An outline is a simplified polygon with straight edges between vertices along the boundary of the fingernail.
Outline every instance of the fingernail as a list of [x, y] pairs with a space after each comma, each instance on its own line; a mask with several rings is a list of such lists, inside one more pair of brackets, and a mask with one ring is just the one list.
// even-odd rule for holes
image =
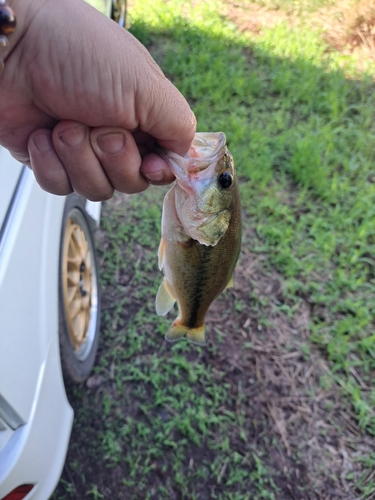
[[71, 147], [80, 145], [83, 141], [85, 137], [86, 133], [86, 128], [82, 126], [77, 126], [70, 128], [59, 134], [59, 139], [66, 145]]
[[99, 147], [104, 153], [111, 154], [117, 153], [123, 148], [125, 141], [124, 134], [120, 133], [106, 133], [108, 134], [99, 135], [97, 138], [97, 142]]
[[147, 174], [148, 175], [143, 174], [146, 178], [152, 182], [160, 182], [164, 181], [165, 178], [164, 173], [162, 170], [158, 170], [160, 171], [151, 172]]
[[33, 139], [34, 144], [38, 151], [42, 153], [46, 153], [52, 149], [52, 143], [50, 137], [45, 134], [40, 134], [36, 135]]

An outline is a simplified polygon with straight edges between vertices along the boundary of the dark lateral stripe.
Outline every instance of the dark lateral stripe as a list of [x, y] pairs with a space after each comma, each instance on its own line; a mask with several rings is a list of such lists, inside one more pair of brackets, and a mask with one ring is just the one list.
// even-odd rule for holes
[[210, 261], [210, 247], [205, 247], [202, 245], [199, 252], [200, 256], [200, 263], [197, 272], [197, 278], [193, 293], [193, 303], [190, 312], [188, 324], [188, 328], [193, 328], [197, 326], [196, 324], [199, 310], [202, 304], [203, 292], [204, 288], [209, 285], [207, 285], [206, 281], [208, 277], [208, 268]]

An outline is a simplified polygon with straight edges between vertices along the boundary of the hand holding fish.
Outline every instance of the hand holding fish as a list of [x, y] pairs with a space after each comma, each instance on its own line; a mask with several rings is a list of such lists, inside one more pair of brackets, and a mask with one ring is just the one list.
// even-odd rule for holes
[[239, 190], [232, 156], [226, 146], [226, 138], [224, 133], [197, 133], [188, 154], [185, 158], [166, 150], [161, 150], [161, 155], [168, 163], [177, 180], [164, 199], [162, 222], [162, 234], [159, 250], [159, 267], [164, 273], [164, 279], [159, 289], [156, 299], [156, 310], [159, 315], [167, 314], [177, 300], [179, 311], [179, 315], [167, 332], [165, 337], [169, 341], [175, 341], [184, 336], [198, 345], [205, 345], [205, 315], [211, 303], [227, 287], [233, 284], [233, 274], [241, 244], [241, 212]]
[[81, 0], [8, 0], [7, 4], [17, 13], [17, 27], [0, 55], [0, 70], [4, 58], [5, 64], [0, 76], [0, 145], [6, 147], [16, 159], [32, 168], [36, 178], [43, 189], [58, 195], [70, 194], [73, 190], [90, 200], [104, 200], [110, 198], [115, 190], [128, 193], [144, 191], [150, 183], [162, 184], [172, 182], [173, 176], [164, 160], [154, 152], [155, 143], [183, 155], [188, 151], [195, 133], [195, 118], [186, 100], [165, 76], [145, 48], [128, 32]]

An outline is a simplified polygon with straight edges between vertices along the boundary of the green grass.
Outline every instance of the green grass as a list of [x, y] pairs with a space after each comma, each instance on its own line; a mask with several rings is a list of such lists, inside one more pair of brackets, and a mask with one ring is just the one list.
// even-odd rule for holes
[[[375, 370], [375, 170], [374, 161], [375, 129], [375, 90], [371, 75], [372, 67], [359, 75], [355, 59], [327, 50], [320, 33], [307, 28], [302, 21], [292, 29], [284, 23], [264, 31], [261, 37], [249, 39], [219, 14], [223, 9], [219, 2], [145, 1], [135, 3], [131, 10], [131, 32], [150, 48], [157, 62], [190, 102], [198, 119], [198, 131], [225, 131], [240, 176], [243, 206], [258, 237], [245, 243], [252, 252], [268, 256], [264, 266], [277, 270], [284, 280], [283, 294], [277, 306], [292, 319], [301, 302], [310, 304], [310, 342], [327, 356], [330, 369], [327, 382], [340, 390], [348, 408], [353, 408], [361, 430], [375, 436], [375, 392], [373, 381]], [[151, 191], [143, 197], [132, 197], [124, 209], [116, 208], [102, 219], [105, 242], [99, 245], [105, 306], [103, 321], [104, 341], [97, 373], [105, 378], [105, 385], [89, 396], [83, 387], [74, 393], [80, 402], [76, 415], [75, 437], [84, 431], [89, 452], [106, 470], [90, 469], [90, 475], [102, 478], [104, 473], [118, 484], [120, 471], [122, 488], [117, 498], [175, 498], [198, 499], [204, 498], [235, 499], [281, 498], [280, 473], [268, 456], [275, 443], [263, 435], [254, 441], [250, 438], [247, 417], [236, 409], [243, 395], [238, 387], [235, 395], [225, 373], [213, 363], [223, 340], [219, 336], [208, 350], [181, 343], [169, 348], [162, 343], [163, 335], [170, 321], [154, 315], [153, 301], [160, 281], [155, 279], [162, 190]], [[365, 472], [353, 488], [363, 500], [375, 492], [375, 483], [371, 473], [375, 466], [375, 455], [363, 459]], [[95, 484], [87, 484], [87, 498], [111, 498]], [[84, 472], [80, 463], [71, 461], [69, 467], [85, 484]], [[70, 481], [59, 498], [70, 498]], [[309, 6], [311, 12], [327, 2], [320, 2]], [[254, 421], [254, 435], [262, 426]], [[262, 298], [247, 297], [250, 304]], [[313, 347], [306, 343], [306, 357]], [[287, 9], [291, 2], [277, 3]], [[249, 307], [238, 302], [236, 308]], [[357, 481], [348, 474], [347, 481]]]
[[[75, 402], [75, 423], [70, 454], [81, 457], [68, 460], [67, 467], [76, 478], [74, 484], [63, 479], [55, 498], [74, 498], [83, 491], [90, 498], [162, 499], [179, 498], [193, 499], [206, 498], [229, 500], [246, 500], [250, 490], [254, 499], [276, 499], [280, 489], [275, 483], [279, 473], [265, 454], [265, 444], [272, 446], [267, 440], [259, 447], [252, 443], [244, 426], [245, 415], [235, 410], [245, 396], [239, 389], [236, 394], [223, 371], [213, 361], [218, 350], [214, 345], [209, 351], [188, 343], [164, 344], [163, 337], [172, 318], [159, 318], [154, 311], [154, 300], [161, 278], [157, 268], [157, 256], [158, 239], [154, 236], [160, 232], [160, 207], [164, 192], [154, 188], [140, 197], [132, 197], [124, 206], [120, 203], [110, 213], [104, 212], [101, 234], [105, 236], [105, 242], [100, 245], [100, 258], [102, 271], [103, 313], [102, 325], [103, 339], [100, 351], [100, 361], [92, 378], [101, 377], [98, 391], [89, 393], [84, 387], [73, 388], [71, 395]], [[88, 474], [91, 484], [85, 483]]]
[[[153, 8], [139, 4], [133, 15], [133, 32], [146, 43], [162, 35], [166, 40], [167, 48], [160, 62], [163, 69], [191, 102], [198, 119], [198, 130], [225, 130], [241, 179], [243, 204], [251, 215], [262, 243], [260, 250], [267, 253], [270, 261], [285, 277], [287, 297], [294, 302], [304, 297], [312, 305], [311, 340], [325, 350], [331, 362], [332, 372], [354, 406], [361, 426], [375, 434], [375, 390], [362, 391], [358, 382], [351, 374], [351, 366], [359, 371], [364, 384], [372, 388], [375, 369], [375, 273], [375, 179], [374, 175], [375, 117], [375, 91], [370, 72], [358, 75], [354, 60], [326, 50], [319, 33], [308, 30], [303, 23], [292, 30], [285, 23], [264, 32], [264, 36], [250, 41], [219, 16], [220, 5], [211, 2], [189, 8], [184, 2], [163, 3], [153, 2]], [[185, 16], [180, 16], [183, 4]]]
[[[294, 302], [306, 297], [312, 305], [311, 339], [326, 351], [332, 364], [332, 370], [343, 389], [349, 393], [362, 427], [375, 434], [375, 390], [363, 392], [349, 371], [351, 367], [359, 368], [363, 382], [371, 388], [375, 367], [375, 275], [375, 166], [375, 98], [374, 85], [369, 73], [358, 74], [353, 59], [328, 51], [319, 34], [310, 30], [303, 24], [292, 29], [284, 24], [264, 31], [264, 36], [250, 41], [219, 16], [220, 6], [213, 1], [189, 8], [185, 2], [153, 2], [151, 7], [146, 3], [139, 4], [132, 14], [134, 34], [146, 43], [163, 35], [167, 47], [160, 62], [163, 69], [191, 102], [197, 116], [199, 130], [222, 130], [226, 132], [241, 180], [243, 205], [251, 215], [262, 242], [261, 248], [286, 279], [286, 295]], [[180, 16], [183, 5], [185, 16]]]

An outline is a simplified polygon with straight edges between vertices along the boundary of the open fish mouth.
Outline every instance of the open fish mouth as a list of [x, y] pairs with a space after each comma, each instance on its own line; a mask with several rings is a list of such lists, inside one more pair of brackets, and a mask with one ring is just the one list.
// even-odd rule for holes
[[202, 171], [210, 165], [217, 162], [223, 156], [225, 151], [226, 137], [224, 133], [220, 132], [221, 133], [197, 133], [190, 149], [189, 153], [191, 161], [187, 171], [195, 171], [193, 170]]
[[189, 182], [196, 176], [206, 170], [213, 166], [224, 156], [226, 149], [226, 137], [224, 133], [220, 132], [218, 133], [196, 133], [194, 140], [190, 149], [186, 156], [182, 157], [176, 153], [171, 152], [167, 152], [161, 148], [156, 151], [170, 166], [175, 177], [184, 184]]

